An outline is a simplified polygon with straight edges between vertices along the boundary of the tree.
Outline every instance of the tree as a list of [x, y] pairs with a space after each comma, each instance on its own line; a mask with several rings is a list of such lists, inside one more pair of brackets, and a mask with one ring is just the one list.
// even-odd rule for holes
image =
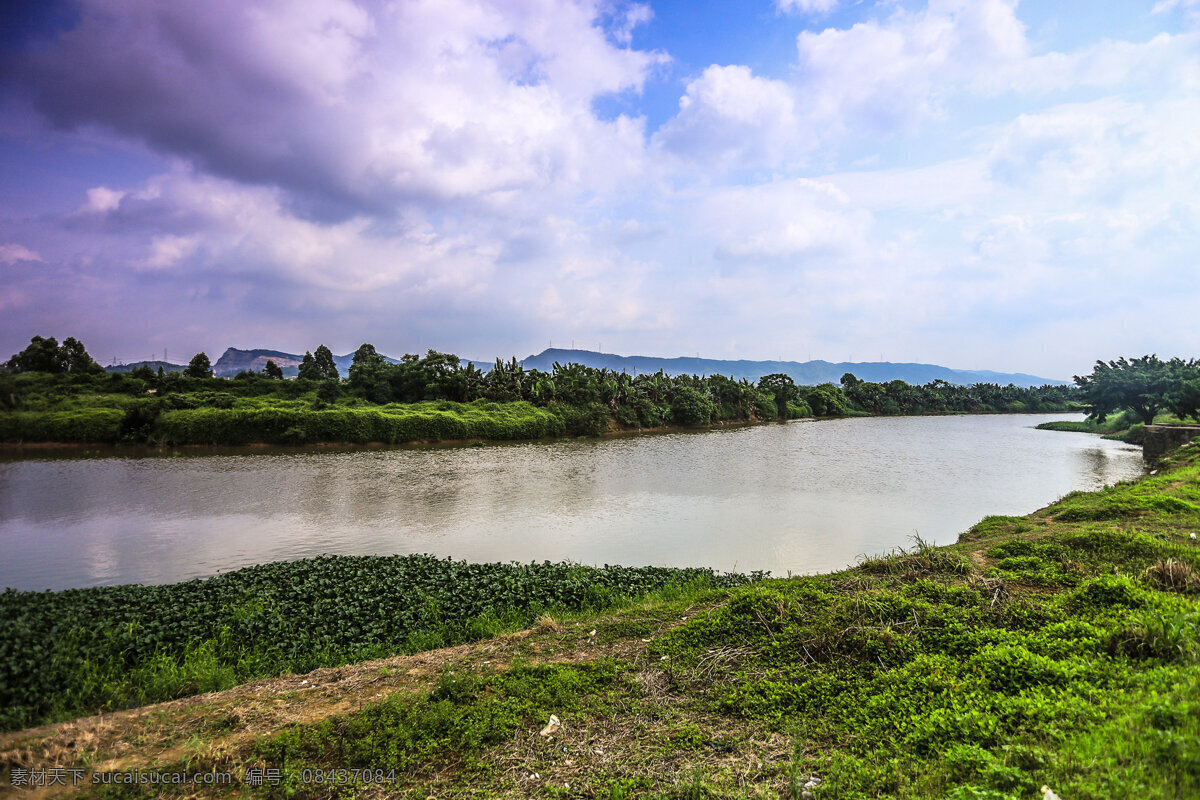
[[203, 351], [195, 355], [190, 361], [188, 366], [184, 371], [185, 377], [198, 378], [204, 378], [211, 377], [212, 370], [209, 358]]
[[357, 348], [352, 357], [352, 367], [360, 365], [377, 363], [384, 360], [378, 353], [374, 345], [367, 343], [363, 343]]
[[338, 382], [334, 380], [321, 381], [317, 391], [317, 398], [321, 403], [330, 404], [336, 403], [340, 392]]
[[1091, 375], [1073, 377], [1089, 410], [1088, 418], [1103, 422], [1109, 414], [1122, 409], [1129, 409], [1139, 416], [1145, 424], [1151, 424], [1158, 411], [1168, 406], [1168, 396], [1175, 387], [1175, 375], [1185, 365], [1177, 358], [1167, 364], [1152, 354], [1131, 360], [1123, 358], [1109, 362], [1097, 361]]
[[326, 345], [322, 344], [314, 351], [313, 357], [316, 368], [319, 372], [318, 380], [338, 380], [340, 376], [331, 351]]
[[272, 360], [268, 359], [264, 366], [263, 372], [267, 378], [277, 380], [282, 380], [284, 376], [281, 368]]
[[67, 337], [59, 349], [59, 359], [66, 372], [74, 374], [80, 374], [92, 372], [103, 372], [103, 368], [98, 365], [86, 351], [82, 343], [73, 337]]
[[348, 377], [350, 386], [352, 391], [372, 402], [380, 404], [390, 402], [394, 398], [391, 383], [391, 367], [383, 357], [379, 355], [373, 345], [364, 342], [354, 353]]
[[6, 369], [11, 372], [39, 372], [58, 373], [63, 371], [59, 358], [57, 341], [54, 337], [46, 338], [33, 335], [28, 346], [21, 352], [13, 355], [6, 364]]
[[1168, 397], [1169, 404], [1173, 413], [1183, 421], [1189, 416], [1200, 423], [1200, 377], [1179, 384]]
[[306, 351], [298, 368], [298, 378], [305, 380], [320, 380], [320, 372], [315, 363], [314, 357], [311, 352]]
[[799, 392], [793, 380], [789, 375], [782, 373], [774, 373], [761, 377], [758, 384], [758, 388], [774, 395], [778, 417], [782, 419], [787, 419], [787, 402], [799, 399]]
[[[885, 413], [887, 396], [884, 386], [873, 382], [862, 381], [850, 376], [855, 381], [848, 383], [844, 375], [842, 382], [844, 393], [849, 400], [860, 409], [869, 413], [878, 414]], [[893, 402], [890, 406], [898, 411], [899, 407]]]
[[102, 372], [103, 368], [94, 361], [86, 351], [82, 343], [73, 337], [68, 337], [60, 346], [54, 337], [46, 338], [34, 336], [27, 347], [19, 353], [13, 355], [5, 365], [6, 370], [12, 372], [27, 372], [32, 371], [59, 374], [63, 373], [80, 374]]
[[420, 363], [425, 382], [424, 399], [438, 399], [461, 400], [465, 394], [465, 382], [460, 373], [460, 359], [457, 355], [444, 353], [430, 349]]
[[842, 416], [846, 411], [844, 395], [840, 388], [829, 383], [825, 383], [811, 389], [804, 398], [815, 417]]
[[673, 420], [679, 424], [690, 425], [709, 424], [715, 412], [715, 406], [709, 398], [699, 390], [688, 386], [682, 386], [677, 389], [671, 403], [671, 412]]

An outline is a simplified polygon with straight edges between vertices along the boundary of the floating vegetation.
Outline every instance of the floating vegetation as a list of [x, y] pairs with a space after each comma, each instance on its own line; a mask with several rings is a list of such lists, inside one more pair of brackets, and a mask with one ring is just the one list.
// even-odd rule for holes
[[250, 567], [211, 578], [159, 586], [124, 585], [39, 593], [7, 590], [0, 595], [0, 728], [13, 729], [48, 720], [141, 704], [225, 688], [250, 679], [461, 643], [527, 627], [544, 614], [612, 608], [652, 592], [699, 592], [742, 584], [762, 575], [718, 574], [706, 569], [588, 567], [570, 563], [474, 564], [422, 555], [377, 557], [331, 556]]

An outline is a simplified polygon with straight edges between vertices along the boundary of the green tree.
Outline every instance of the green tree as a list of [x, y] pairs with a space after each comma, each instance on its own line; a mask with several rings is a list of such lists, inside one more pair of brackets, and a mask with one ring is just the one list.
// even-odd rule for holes
[[825, 383], [811, 389], [804, 398], [815, 416], [821, 417], [842, 415], [846, 412], [845, 397], [840, 388], [829, 383]]
[[[841, 382], [846, 398], [858, 408], [863, 411], [874, 414], [888, 413], [886, 403], [886, 394], [884, 386], [877, 383], [860, 380], [849, 372], [841, 378]], [[898, 410], [898, 406], [893, 402], [890, 407]]]
[[264, 366], [263, 372], [267, 378], [275, 380], [282, 380], [284, 376], [281, 368], [272, 360], [268, 359]]
[[317, 392], [317, 398], [321, 403], [328, 404], [336, 403], [340, 393], [339, 384], [336, 380], [325, 380], [320, 383]]
[[793, 380], [789, 375], [782, 373], [774, 373], [761, 377], [758, 383], [759, 389], [766, 391], [774, 396], [778, 417], [786, 419], [787, 415], [787, 402], [799, 400], [799, 392]]
[[298, 378], [305, 380], [320, 380], [321, 376], [320, 371], [316, 365], [312, 352], [306, 351], [298, 368]]
[[394, 398], [392, 383], [392, 368], [382, 356], [378, 354], [374, 346], [364, 342], [354, 353], [348, 377], [350, 387], [352, 392], [372, 402], [381, 404], [391, 402]]
[[211, 377], [212, 368], [209, 358], [203, 351], [195, 355], [190, 361], [188, 366], [184, 371], [185, 377], [198, 378], [204, 378]]
[[103, 368], [92, 359], [81, 342], [73, 337], [67, 337], [59, 349], [59, 360], [66, 372], [74, 374], [93, 373], [103, 372]]
[[1182, 420], [1191, 417], [1200, 424], [1200, 378], [1180, 382], [1168, 397], [1169, 404], [1173, 413]]
[[462, 374], [460, 358], [456, 355], [443, 353], [430, 349], [420, 363], [421, 372], [425, 382], [423, 399], [437, 399], [464, 400], [466, 393], [466, 379]]
[[694, 387], [682, 386], [677, 389], [672, 399], [671, 406], [671, 414], [676, 423], [687, 425], [709, 424], [715, 411], [715, 407], [711, 400], [703, 393]]
[[322, 344], [317, 347], [313, 354], [314, 363], [319, 374], [318, 380], [338, 380], [340, 376], [331, 351], [326, 345]]
[[1090, 376], [1075, 376], [1074, 380], [1081, 390], [1082, 399], [1089, 408], [1089, 418], [1103, 422], [1109, 414], [1122, 409], [1129, 409], [1139, 416], [1145, 424], [1150, 424], [1158, 412], [1169, 405], [1168, 396], [1175, 388], [1182, 361], [1163, 362], [1155, 354], [1129, 360], [1123, 357], [1115, 361], [1097, 361]]
[[45, 338], [38, 336], [34, 336], [27, 347], [19, 353], [13, 355], [4, 366], [8, 372], [43, 372], [57, 374], [64, 373], [81, 374], [103, 372], [103, 368], [92, 359], [81, 342], [73, 337], [69, 337], [60, 345], [54, 337]]
[[22, 351], [13, 355], [6, 364], [6, 369], [11, 372], [37, 372], [58, 373], [63, 371], [59, 356], [58, 342], [54, 337], [46, 338], [33, 335], [28, 346]]

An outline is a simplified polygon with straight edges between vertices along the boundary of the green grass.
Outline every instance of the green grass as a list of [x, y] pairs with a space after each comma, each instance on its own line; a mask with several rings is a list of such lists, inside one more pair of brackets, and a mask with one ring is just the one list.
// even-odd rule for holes
[[564, 435], [565, 427], [561, 419], [552, 413], [523, 402], [501, 404], [480, 401], [468, 404], [434, 401], [403, 405], [314, 408], [253, 399], [241, 401], [230, 409], [208, 407], [167, 411], [158, 418], [151, 437], [172, 444], [241, 444], [255, 442], [278, 444], [299, 444], [310, 442], [386, 443], [473, 439], [529, 439]]
[[560, 416], [524, 402], [509, 403], [432, 401], [405, 405], [344, 405], [317, 407], [311, 401], [268, 398], [204, 397], [205, 406], [186, 397], [172, 397], [166, 402], [123, 400], [117, 407], [96, 405], [69, 409], [0, 412], [0, 441], [117, 443], [123, 441], [147, 441], [168, 444], [301, 444], [313, 442], [381, 443], [475, 439], [504, 440], [563, 436], [567, 430]]
[[481, 674], [468, 672], [444, 673], [432, 691], [414, 696], [400, 693], [357, 714], [283, 732], [258, 743], [254, 755], [268, 763], [281, 765], [288, 779], [283, 791], [303, 788], [299, 779], [302, 768], [329, 763], [367, 770], [381, 764], [406, 773], [417, 772], [443, 759], [459, 759], [479, 770], [490, 771], [491, 766], [476, 759], [486, 748], [499, 744], [526, 726], [543, 727], [552, 715], [565, 717], [582, 712], [604, 714], [612, 700], [608, 693], [627, 669], [607, 659], [576, 665], [515, 665], [503, 673]]

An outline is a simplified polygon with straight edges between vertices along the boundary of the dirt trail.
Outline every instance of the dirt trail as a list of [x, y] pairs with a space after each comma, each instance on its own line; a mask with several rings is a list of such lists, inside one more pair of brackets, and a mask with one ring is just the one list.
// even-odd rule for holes
[[[428, 687], [445, 670], [504, 670], [514, 658], [529, 662], [579, 663], [603, 657], [636, 658], [649, 640], [638, 638], [599, 642], [576, 623], [565, 629], [552, 624], [479, 642], [332, 668], [322, 668], [303, 675], [287, 675], [252, 682], [217, 692], [0, 735], [0, 770], [82, 769], [92, 773], [159, 769], [195, 757], [222, 763], [244, 750], [256, 739], [293, 725], [314, 723], [332, 717], [349, 715], [396, 692], [415, 691]], [[15, 789], [6, 781], [0, 783], [0, 797], [45, 798], [69, 796], [75, 791], [68, 776], [65, 785]], [[677, 620], [663, 625], [662, 630], [672, 628], [700, 611], [693, 609]], [[587, 625], [602, 625], [605, 620], [595, 620]]]
[[[494, 640], [333, 668], [321, 668], [305, 675], [286, 675], [245, 684], [227, 690], [0, 735], [0, 766], [39, 769], [50, 767], [75, 768], [84, 766], [92, 772], [129, 771], [177, 761], [190, 754], [188, 743], [199, 735], [207, 751], [232, 753], [256, 737], [294, 724], [315, 722], [336, 715], [349, 714], [396, 691], [412, 691], [423, 685], [449, 663], [492, 660], [501, 652], [512, 649], [532, 632], [526, 631]], [[45, 787], [35, 791], [21, 792], [20, 797], [50, 797], [70, 793], [69, 787]], [[10, 787], [0, 785], [0, 794]]]

